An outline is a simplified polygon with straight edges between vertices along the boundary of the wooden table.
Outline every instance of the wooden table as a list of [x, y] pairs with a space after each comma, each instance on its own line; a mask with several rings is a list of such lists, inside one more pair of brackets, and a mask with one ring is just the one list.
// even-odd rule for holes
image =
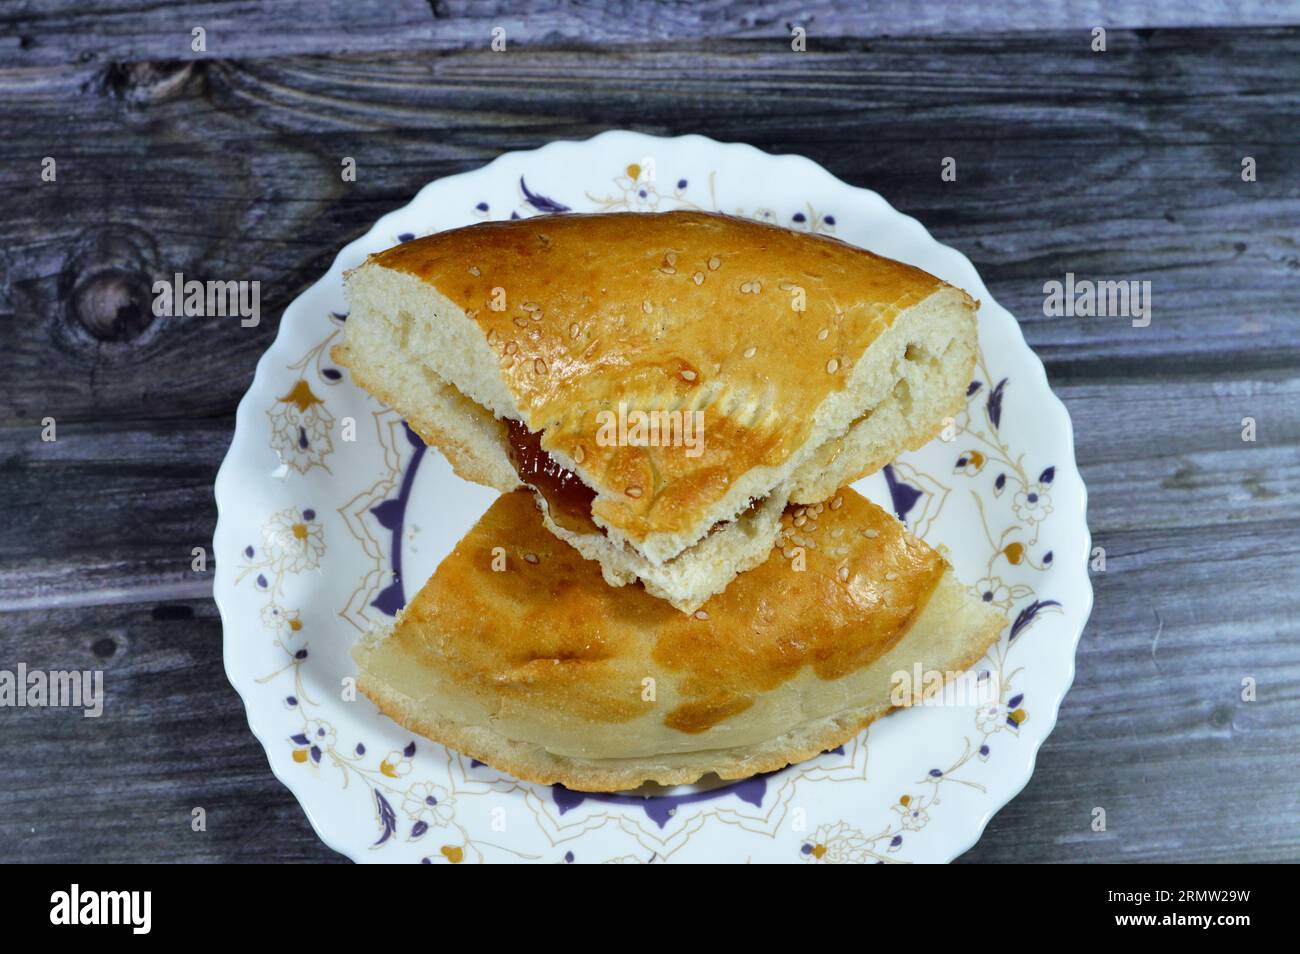
[[[1300, 28], [1295, 5], [1119, 2], [1094, 23], [1086, 3], [844, 5], [771, 3], [541, 5], [536, 13], [491, 15], [490, 4], [350, 2], [90, 4], [51, 0], [0, 7], [0, 476], [0, 668], [105, 668], [108, 712], [96, 721], [59, 709], [0, 709], [0, 861], [338, 860], [314, 835], [295, 800], [273, 777], [224, 673], [210, 575], [191, 572], [191, 547], [211, 545], [214, 475], [231, 438], [234, 410], [285, 306], [327, 268], [337, 250], [432, 179], [477, 167], [500, 153], [620, 126], [660, 134], [695, 132], [808, 156], [849, 182], [871, 187], [973, 260], [995, 297], [1015, 314], [1073, 416], [1095, 540], [1108, 554], [1071, 689], [1029, 787], [995, 818], [966, 861], [1300, 860], [1300, 207]], [[151, 282], [176, 270], [197, 278], [261, 280], [264, 321], [254, 330], [221, 320], [153, 317]], [[1152, 323], [1043, 317], [1043, 283], [1067, 274], [1152, 281]], [[808, 52], [790, 51], [790, 24], [808, 27]], [[357, 158], [357, 182], [340, 181], [341, 157]], [[207, 808], [208, 831], [191, 832], [192, 807]], [[957, 159], [957, 182], [940, 181], [942, 157]], [[507, 52], [489, 50], [493, 26], [506, 28]], [[1106, 53], [1092, 52], [1092, 26], [1106, 27]], [[1093, 807], [1107, 809], [1107, 832], [1090, 830]], [[191, 51], [192, 27], [205, 27], [206, 52]], [[57, 442], [40, 440], [45, 417], [57, 420]], [[43, 158], [56, 159], [57, 181], [41, 181]], [[1242, 181], [1244, 156], [1256, 159], [1257, 182]], [[1242, 418], [1257, 421], [1257, 441], [1242, 441]], [[1257, 680], [1258, 701], [1241, 701], [1245, 678]]]

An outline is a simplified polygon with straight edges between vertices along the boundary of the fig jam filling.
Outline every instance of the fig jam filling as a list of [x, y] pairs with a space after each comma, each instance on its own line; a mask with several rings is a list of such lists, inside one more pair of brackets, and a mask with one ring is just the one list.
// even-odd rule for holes
[[[593, 533], [606, 534], [606, 530], [595, 523], [591, 514], [596, 493], [577, 475], [560, 464], [541, 447], [541, 433], [531, 432], [523, 422], [506, 418], [509, 457], [521, 481], [531, 487], [546, 500], [551, 519], [559, 526], [571, 532], [587, 534]], [[761, 498], [751, 498], [747, 506], [735, 519], [740, 519], [752, 513], [761, 502]], [[713, 533], [730, 521], [720, 521], [710, 528], [709, 533]]]
[[522, 421], [507, 419], [507, 427], [510, 459], [521, 481], [529, 485], [546, 500], [551, 518], [558, 525], [571, 532], [582, 533], [605, 533], [591, 519], [591, 508], [596, 495], [577, 475], [562, 466], [540, 446], [541, 434], [531, 432]]

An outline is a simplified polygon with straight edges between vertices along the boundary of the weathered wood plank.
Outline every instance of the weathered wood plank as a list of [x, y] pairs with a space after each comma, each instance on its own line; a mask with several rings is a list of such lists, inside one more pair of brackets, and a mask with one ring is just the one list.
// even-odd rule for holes
[[[255, 5], [240, 0], [75, 2], [71, 0], [11, 0], [0, 12], [0, 67], [170, 60], [403, 51], [409, 55], [431, 49], [488, 49], [495, 29], [504, 30], [508, 49], [569, 44], [612, 47], [649, 43], [760, 38], [788, 48], [792, 25], [805, 27], [812, 51], [825, 40], [849, 37], [924, 35], [1106, 29], [1293, 25], [1299, 16], [1294, 4], [1254, 0], [1225, 4], [1207, 0], [1145, 2], [1134, 0], [1011, 0], [993, 6], [904, 0], [867, 7], [833, 0], [810, 0], [796, 5], [772, 0], [707, 0], [691, 4], [626, 0], [587, 3], [462, 0], [297, 0]], [[204, 27], [206, 50], [192, 50], [192, 29]]]
[[[221, 654], [221, 626], [211, 599], [73, 609], [42, 609], [6, 614], [0, 630], [0, 666], [11, 669], [20, 660], [32, 668], [104, 670], [105, 709], [101, 718], [85, 718], [76, 709], [5, 709], [1, 715], [0, 760], [6, 767], [5, 784], [0, 786], [0, 855], [6, 862], [325, 861], [342, 859], [319, 842], [294, 798], [271, 773], [261, 746], [248, 730], [241, 701], [225, 677]], [[191, 810], [197, 806], [207, 810], [207, 832], [191, 832]]]
[[[897, 40], [806, 58], [734, 44], [718, 49], [631, 50], [612, 62], [579, 51], [512, 54], [508, 71], [489, 53], [440, 54], [418, 62], [402, 56], [207, 63], [112, 72], [88, 66], [0, 73], [0, 121], [15, 146], [0, 178], [8, 212], [0, 224], [0, 346], [12, 385], [0, 397], [0, 424], [106, 416], [189, 418], [223, 413], [242, 392], [257, 357], [272, 340], [279, 311], [323, 270], [337, 249], [432, 178], [480, 165], [498, 152], [622, 125], [751, 141], [774, 152], [804, 152], [850, 182], [872, 186], [974, 260], [996, 297], [1020, 316], [1032, 344], [1059, 378], [1171, 375], [1220, 367], [1286, 368], [1300, 360], [1300, 324], [1294, 320], [1295, 218], [1300, 209], [1300, 180], [1287, 172], [1300, 162], [1300, 31], [1118, 34], [1106, 56], [1089, 55], [1073, 36]], [[254, 330], [231, 321], [154, 318], [148, 313], [151, 281], [180, 269], [189, 277], [260, 280], [265, 321]], [[1069, 273], [1092, 278], [1152, 280], [1151, 327], [1133, 329], [1122, 319], [1044, 318], [1043, 284]], [[1244, 153], [1259, 160], [1260, 182], [1242, 183], [1238, 163]], [[345, 185], [337, 174], [343, 154], [359, 159], [359, 180]], [[40, 160], [48, 154], [60, 161], [58, 183], [39, 182]], [[958, 182], [940, 182], [939, 159], [957, 158]]]
[[145, 600], [200, 599], [211, 595], [211, 571], [200, 575], [191, 569], [192, 547], [210, 548], [216, 517], [211, 485], [229, 443], [233, 418], [199, 421], [186, 428], [109, 424], [62, 426], [54, 443], [41, 441], [39, 428], [0, 431], [0, 471], [6, 491], [4, 526], [0, 536], [0, 610], [59, 605], [87, 605]]

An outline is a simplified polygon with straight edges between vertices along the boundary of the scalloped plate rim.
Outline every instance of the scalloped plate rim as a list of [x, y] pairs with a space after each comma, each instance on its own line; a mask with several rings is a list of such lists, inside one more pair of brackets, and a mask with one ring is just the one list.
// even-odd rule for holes
[[[1071, 625], [1067, 678], [1058, 696], [1050, 702], [1050, 714], [1040, 742], [1017, 749], [1002, 777], [1012, 779], [1006, 788], [991, 796], [973, 827], [973, 835], [946, 853], [949, 861], [976, 845], [993, 816], [1023, 791], [1036, 769], [1038, 751], [1057, 725], [1061, 703], [1072, 686], [1077, 672], [1077, 648], [1094, 606], [1094, 593], [1086, 566], [1091, 553], [1091, 534], [1087, 522], [1087, 490], [1077, 465], [1073, 427], [1068, 409], [1051, 388], [1043, 362], [1025, 340], [1018, 321], [990, 295], [967, 255], [936, 240], [920, 221], [896, 209], [876, 191], [845, 182], [817, 163], [800, 154], [770, 154], [748, 143], [719, 141], [697, 134], [666, 137], [618, 129], [605, 131], [585, 139], [559, 139], [533, 149], [506, 151], [478, 168], [428, 181], [407, 203], [380, 216], [370, 228], [341, 248], [326, 271], [283, 309], [275, 338], [258, 360], [251, 383], [237, 406], [231, 442], [213, 485], [218, 518], [213, 540], [214, 557], [224, 552], [232, 526], [220, 502], [233, 491], [242, 424], [248, 434], [255, 396], [268, 385], [278, 346], [285, 341], [284, 329], [303, 298], [330, 282], [346, 260], [376, 234], [391, 231], [386, 223], [439, 191], [461, 191], [478, 178], [491, 178], [504, 166], [565, 149], [589, 148], [620, 141], [651, 143], [664, 150], [683, 144], [746, 154], [752, 160], [797, 165], [803, 174], [818, 176], [853, 197], [883, 207], [923, 240], [975, 275], [983, 291], [981, 321], [991, 318], [1015, 328], [1014, 338], [1035, 369], [1038, 382], [1050, 398], [1047, 409], [1062, 423], [1064, 445], [1056, 468], [1069, 472], [1080, 488], [1071, 512], [1082, 531], [1082, 549], [1070, 561], [1058, 561], [1057, 569], [1074, 568], [1068, 579], [1084, 597], [1076, 625]], [[230, 607], [237, 595], [221, 573], [218, 559], [213, 581], [213, 597], [223, 626], [223, 666], [228, 680], [240, 697], [251, 732], [258, 739], [273, 775], [293, 793], [318, 837], [333, 850], [358, 862], [384, 859], [355, 855], [321, 822], [307, 786], [287, 776], [276, 763], [260, 707], [230, 671], [234, 651]]]

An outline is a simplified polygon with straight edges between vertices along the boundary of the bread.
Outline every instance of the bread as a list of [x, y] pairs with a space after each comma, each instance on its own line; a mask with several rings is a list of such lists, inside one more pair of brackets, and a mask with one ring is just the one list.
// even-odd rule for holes
[[528, 491], [502, 495], [440, 566], [390, 629], [373, 632], [354, 649], [361, 691], [401, 725], [524, 780], [590, 791], [628, 790], [648, 781], [667, 785], [694, 782], [709, 773], [728, 780], [774, 770], [841, 744], [891, 708], [892, 677], [896, 672], [965, 670], [978, 661], [1006, 623], [1001, 614], [967, 593], [942, 557], [910, 535], [894, 517], [846, 488], [818, 511], [792, 508], [781, 518], [781, 540], [761, 565], [740, 576], [696, 614], [686, 616], [637, 587], [610, 588], [595, 565], [540, 526]]
[[[541, 491], [547, 525], [601, 565], [610, 584], [643, 580], [648, 590], [689, 612], [764, 555], [786, 501], [814, 502], [928, 440], [961, 407], [976, 356], [975, 304], [967, 295], [924, 272], [830, 239], [722, 215], [677, 211], [663, 214], [560, 215], [478, 225], [416, 239], [374, 256], [346, 277], [350, 308], [345, 341], [334, 353], [358, 383], [400, 412], [426, 441], [443, 449], [458, 474], [506, 492], [526, 482]], [[571, 476], [586, 496], [571, 508], [519, 474], [518, 433], [538, 444], [533, 453]], [[610, 426], [639, 415], [660, 415], [669, 432], [656, 437]], [[702, 420], [702, 441], [689, 446], [688, 424]]]

